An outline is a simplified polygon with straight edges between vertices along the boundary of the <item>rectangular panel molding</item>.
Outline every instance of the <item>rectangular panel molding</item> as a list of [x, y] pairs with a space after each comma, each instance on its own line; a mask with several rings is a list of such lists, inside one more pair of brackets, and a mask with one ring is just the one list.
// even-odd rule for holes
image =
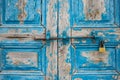
[[71, 57], [72, 61], [71, 64], [73, 68], [72, 69], [72, 73], [73, 75], [82, 74], [107, 74], [105, 75], [112, 74], [120, 74], [116, 72], [119, 72], [117, 68], [118, 67], [120, 66], [118, 64], [117, 66], [118, 58], [116, 61], [116, 56], [120, 56], [118, 54], [118, 50], [117, 52], [116, 47], [112, 47], [108, 46], [106, 48], [106, 52], [104, 53], [99, 53], [98, 47], [96, 46], [81, 46], [74, 44], [73, 50], [72, 48], [71, 51]]
[[[119, 27], [119, 19], [117, 17], [118, 13], [119, 15], [117, 7], [120, 7], [118, 6], [117, 5], [117, 0], [71, 0], [71, 19], [72, 23], [71, 24], [75, 27]], [[117, 12], [116, 10], [117, 8]]]
[[44, 23], [45, 17], [44, 15], [46, 14], [45, 3], [44, 1], [46, 0], [3, 0], [1, 1], [2, 3], [1, 9], [2, 13], [1, 15], [2, 17], [2, 22], [0, 23], [5, 24], [29, 24], [44, 25], [41, 23]]
[[[35, 48], [31, 49], [27, 48], [28, 49], [24, 48], [23, 49], [19, 48], [17, 49], [13, 48], [12, 49], [10, 48], [4, 48], [1, 52], [0, 54], [2, 54], [1, 58], [3, 59], [0, 61], [1, 65], [2, 63], [1, 69], [1, 73], [4, 74], [9, 74], [7, 73], [12, 74], [33, 74], [33, 73], [37, 75], [39, 74], [40, 75], [45, 75], [45, 53], [43, 53], [45, 49], [44, 47], [41, 49], [33, 49]], [[28, 73], [29, 72], [31, 73]]]

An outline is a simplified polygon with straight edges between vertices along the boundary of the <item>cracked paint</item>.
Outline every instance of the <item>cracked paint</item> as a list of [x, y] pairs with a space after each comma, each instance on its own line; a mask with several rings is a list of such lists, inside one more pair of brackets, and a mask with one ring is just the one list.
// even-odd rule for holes
[[[78, 28], [76, 27], [72, 29], [72, 37], [76, 37], [75, 38], [79, 37], [83, 38], [81, 37], [91, 37], [92, 36], [96, 38], [95, 40], [95, 42], [97, 38], [100, 39], [104, 40], [106, 42], [116, 42], [114, 41], [119, 42], [120, 40], [120, 35], [118, 34], [120, 34], [119, 30], [120, 30], [119, 28], [117, 29], [101, 28], [91, 28], [93, 29], [87, 28]], [[75, 43], [79, 43], [81, 41], [79, 40], [72, 39], [74, 40], [71, 42]], [[88, 42], [90, 42], [86, 40], [86, 44]]]
[[105, 4], [104, 0], [82, 0], [84, 5], [84, 11], [86, 18], [85, 16], [86, 20], [101, 20], [102, 18], [102, 13], [103, 15], [106, 11], [105, 6], [104, 2]]
[[22, 53], [18, 52], [9, 52], [6, 57], [7, 59], [6, 60], [8, 65], [22, 66], [31, 66], [38, 67], [37, 61], [39, 59], [37, 58], [38, 56], [36, 53], [32, 52], [20, 52]]
[[[115, 6], [117, 5], [119, 7], [118, 2], [120, 1], [115, 0], [114, 4], [113, 3], [114, 0], [5, 0], [0, 0], [0, 3], [3, 1], [4, 4], [3, 7], [0, 5], [0, 15], [4, 18], [0, 18], [0, 25], [2, 22], [2, 26], [0, 28], [0, 48], [1, 48], [0, 52], [2, 52], [6, 59], [0, 57], [1, 61], [4, 61], [0, 64], [6, 63], [8, 66], [0, 66], [0, 80], [28, 80], [84, 80], [108, 80], [112, 79], [119, 80], [119, 69], [120, 71], [119, 64], [119, 53], [120, 49], [118, 45], [120, 42], [120, 29], [118, 28], [119, 24], [119, 20], [117, 15], [119, 12]], [[109, 46], [111, 49], [105, 53], [99, 53], [99, 44], [100, 40], [106, 41], [105, 42], [106, 49], [107, 51]], [[5, 48], [12, 49], [13, 47], [17, 51], [17, 48], [25, 48], [17, 52], [11, 51], [6, 54], [6, 57], [3, 50]], [[9, 71], [1, 69], [2, 68], [11, 66], [19, 66], [19, 71], [15, 70], [17, 68], [9, 68]], [[26, 49], [31, 50], [32, 48], [36, 52], [25, 52]], [[40, 50], [40, 55], [37, 55], [36, 48]], [[43, 38], [47, 40], [40, 40], [38, 39]], [[20, 68], [27, 66], [27, 69]], [[35, 67], [35, 72], [34, 69], [28, 67]], [[54, 38], [57, 40], [48, 40]], [[26, 72], [23, 70], [28, 70]], [[93, 40], [95, 41], [93, 44]], [[89, 38], [82, 38], [87, 37]], [[88, 37], [95, 37], [91, 38]]]
[[56, 72], [57, 68], [56, 64], [53, 63], [57, 63], [57, 59], [56, 61], [57, 57], [56, 55], [57, 55], [56, 51], [53, 50], [56, 49], [56, 45], [58, 45], [54, 42], [51, 42], [50, 44], [52, 47], [49, 46], [47, 49], [47, 53], [50, 53], [46, 55], [48, 59], [48, 64], [47, 71], [48, 75], [46, 76], [46, 80], [55, 80], [56, 78], [55, 74], [56, 76], [57, 74], [57, 70]]
[[69, 45], [70, 47], [69, 43], [66, 47], [66, 44], [64, 47], [64, 45], [59, 48], [59, 64], [60, 62], [59, 66], [60, 72], [59, 70], [60, 74], [60, 78], [58, 79], [63, 80], [63, 79], [66, 80], [70, 79], [70, 74], [69, 76], [71, 68], [71, 64], [66, 62], [66, 59], [69, 57], [67, 56], [69, 53], [68, 49], [69, 51]]
[[81, 56], [82, 54], [82, 56], [87, 58], [89, 62], [90, 61], [93, 61], [95, 63], [104, 62], [102, 63], [108, 64], [108, 53], [100, 53], [96, 51], [97, 52], [82, 52]]
[[[59, 27], [60, 25], [59, 30], [59, 37], [64, 37], [64, 38], [70, 35], [70, 28], [69, 30], [70, 25], [69, 20], [70, 22], [69, 18], [70, 20], [69, 9], [70, 7], [67, 0], [64, 0], [64, 4], [62, 0], [60, 0], [60, 4], [62, 4], [58, 7], [60, 7], [59, 18]], [[64, 23], [63, 24], [63, 22], [64, 22]]]
[[[71, 74], [70, 76], [71, 68], [70, 60], [71, 62], [70, 57], [70, 50], [69, 52], [70, 44], [70, 40], [66, 39], [64, 40], [59, 40], [59, 44], [58, 42], [59, 49], [58, 47], [59, 53], [58, 51], [59, 55], [59, 80], [71, 80]], [[59, 0], [59, 25], [58, 29], [59, 29], [58, 37], [62, 38], [66, 38], [71, 36], [70, 27], [70, 17], [69, 13], [70, 9], [69, 0]]]
[[[51, 33], [50, 36], [52, 37], [56, 37], [57, 35], [57, 25], [56, 27], [57, 23], [55, 23], [57, 20], [57, 11], [55, 10], [56, 8], [57, 1], [55, 0], [53, 1], [49, 1], [48, 5], [49, 5], [47, 13], [47, 32], [51, 31], [49, 32]], [[52, 14], [52, 15], [51, 16], [51, 14]], [[51, 19], [52, 19], [52, 20], [51, 21]]]
[[[47, 42], [47, 46], [46, 51], [47, 55], [46, 53], [47, 59], [46, 75], [47, 73], [46, 77], [46, 80], [57, 80], [58, 77], [57, 72], [57, 40], [51, 41], [52, 40], [48, 41]], [[48, 0], [47, 3], [47, 17], [46, 15], [47, 22], [46, 27], [47, 25], [46, 32], [46, 37], [47, 39], [57, 37], [57, 0]]]
[[25, 9], [24, 9], [26, 5], [27, 1], [28, 0], [19, 0], [17, 4], [16, 3], [16, 7], [17, 5], [20, 11], [20, 15], [19, 13], [18, 18], [19, 19], [21, 24], [23, 24], [24, 20], [25, 19], [27, 15]]

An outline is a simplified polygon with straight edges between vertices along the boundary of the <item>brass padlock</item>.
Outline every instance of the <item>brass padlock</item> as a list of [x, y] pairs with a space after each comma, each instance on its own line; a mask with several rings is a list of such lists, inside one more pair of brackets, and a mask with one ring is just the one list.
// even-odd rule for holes
[[104, 43], [104, 41], [100, 41], [99, 52], [101, 53], [105, 53], [106, 51]]

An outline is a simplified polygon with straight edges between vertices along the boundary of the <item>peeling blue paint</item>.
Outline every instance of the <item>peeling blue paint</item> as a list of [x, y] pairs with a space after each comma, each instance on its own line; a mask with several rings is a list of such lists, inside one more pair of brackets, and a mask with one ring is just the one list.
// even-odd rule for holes
[[[118, 0], [60, 0], [0, 0], [0, 80], [119, 80], [120, 78], [120, 27], [120, 18], [119, 13], [120, 15], [119, 5], [120, 1]], [[99, 46], [101, 39], [104, 43], [106, 51], [105, 53], [99, 53]]]

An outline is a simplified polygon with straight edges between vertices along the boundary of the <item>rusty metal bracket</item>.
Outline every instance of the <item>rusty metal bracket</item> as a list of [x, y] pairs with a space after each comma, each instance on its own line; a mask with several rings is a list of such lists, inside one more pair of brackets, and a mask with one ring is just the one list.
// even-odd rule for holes
[[51, 38], [35, 38], [35, 40], [56, 40], [69, 39], [75, 39], [88, 38], [95, 39], [95, 37], [93, 36], [90, 36], [86, 37], [72, 37], [60, 38], [55, 37]]

